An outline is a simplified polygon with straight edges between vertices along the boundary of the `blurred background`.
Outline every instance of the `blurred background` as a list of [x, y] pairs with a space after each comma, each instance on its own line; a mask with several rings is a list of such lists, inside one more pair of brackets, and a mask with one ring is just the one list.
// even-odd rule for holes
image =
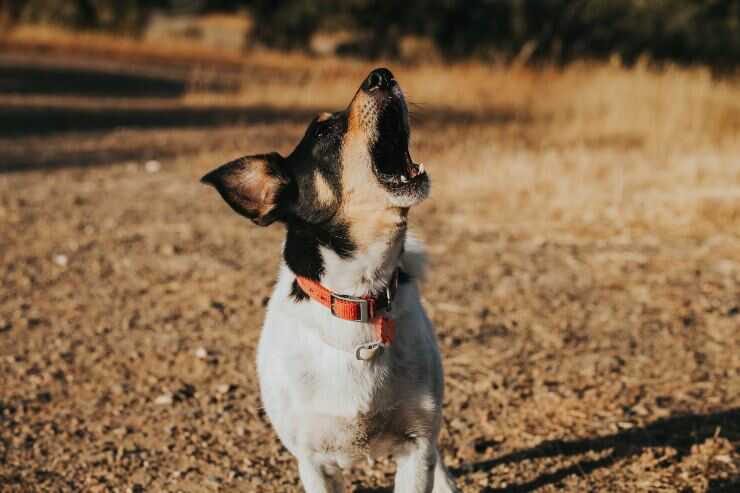
[[334, 1], [330, 0], [283, 1], [237, 0], [128, 0], [120, 2], [109, 0], [17, 0], [3, 2], [3, 22], [6, 28], [22, 23], [48, 25], [77, 30], [95, 30], [148, 40], [170, 40], [179, 38], [232, 52], [240, 52], [257, 45], [322, 54], [344, 54], [364, 57], [393, 56], [409, 62], [420, 62], [423, 57], [467, 58], [478, 57], [489, 60], [526, 62], [536, 60], [560, 64], [583, 58], [600, 59], [615, 57], [632, 65], [643, 55], [654, 61], [708, 64], [723, 71], [733, 69], [740, 57], [738, 34], [739, 3], [734, 0], [685, 1], [681, 0], [602, 0], [598, 1], [530, 0], [471, 1], [439, 0], [405, 2], [401, 5], [375, 0]]
[[[443, 454], [465, 492], [596, 491], [740, 492], [740, 17], [740, 0], [479, 0], [383, 1], [0, 0], [0, 491], [299, 491], [294, 460], [279, 444], [260, 407], [253, 361], [260, 325], [280, 258], [281, 228], [257, 228], [231, 212], [198, 178], [216, 165], [246, 154], [291, 151], [316, 113], [344, 108], [372, 67], [389, 66], [412, 105], [412, 155], [429, 170], [434, 185], [431, 198], [412, 212], [412, 226], [428, 245], [432, 273], [423, 288], [425, 304], [436, 325], [446, 368], [445, 428], [441, 438]], [[354, 470], [354, 492], [390, 492], [392, 466], [383, 460], [374, 470]]]

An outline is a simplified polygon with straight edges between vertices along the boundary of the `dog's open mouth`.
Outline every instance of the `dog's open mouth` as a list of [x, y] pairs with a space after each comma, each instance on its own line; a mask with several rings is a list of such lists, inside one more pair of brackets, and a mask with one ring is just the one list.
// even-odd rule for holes
[[414, 190], [428, 180], [427, 174], [423, 164], [415, 163], [410, 156], [409, 147], [409, 131], [408, 114], [403, 97], [400, 93], [390, 95], [378, 118], [377, 125], [377, 139], [373, 146], [372, 151], [375, 171], [379, 181], [391, 191], [401, 193]]
[[377, 174], [380, 181], [394, 188], [411, 188], [421, 183], [426, 177], [426, 171], [423, 164], [413, 162], [407, 150], [406, 155], [401, 165], [396, 167], [397, 169], [390, 172], [380, 170], [381, 165], [377, 165], [378, 169]]

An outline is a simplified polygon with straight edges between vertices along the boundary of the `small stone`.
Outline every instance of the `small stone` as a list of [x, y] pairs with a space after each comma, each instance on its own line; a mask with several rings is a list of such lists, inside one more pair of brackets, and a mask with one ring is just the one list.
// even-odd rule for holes
[[225, 394], [229, 393], [232, 389], [232, 385], [230, 384], [221, 384], [216, 387], [216, 391], [220, 394]]
[[185, 384], [176, 391], [173, 397], [175, 402], [180, 402], [192, 398], [195, 394], [196, 391], [194, 386], [190, 384]]
[[204, 347], [200, 347], [196, 349], [194, 353], [197, 358], [202, 359], [206, 359], [208, 356], [208, 352]]
[[62, 254], [55, 254], [53, 257], [53, 262], [57, 265], [61, 267], [66, 267], [68, 263], [68, 258], [66, 255]]
[[48, 391], [38, 392], [37, 397], [38, 401], [42, 403], [47, 403], [51, 402], [52, 398], [52, 394]]
[[151, 173], [156, 173], [160, 171], [161, 169], [161, 164], [159, 161], [155, 160], [150, 160], [145, 163], [145, 168], [146, 172]]
[[154, 402], [157, 405], [171, 405], [173, 402], [173, 395], [169, 393], [165, 393], [157, 397]]
[[169, 244], [163, 244], [165, 245], [161, 245], [159, 249], [160, 253], [166, 256], [171, 256], [175, 254], [175, 248], [173, 245]]

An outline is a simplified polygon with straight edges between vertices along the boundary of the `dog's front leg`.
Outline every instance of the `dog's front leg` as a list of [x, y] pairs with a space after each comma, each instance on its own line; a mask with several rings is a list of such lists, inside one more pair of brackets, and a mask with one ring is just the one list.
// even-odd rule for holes
[[337, 467], [321, 465], [316, 463], [309, 458], [299, 458], [299, 473], [302, 484], [306, 493], [344, 493], [343, 480], [341, 470]]
[[432, 493], [434, 485], [434, 472], [436, 464], [438, 458], [435, 446], [428, 438], [416, 438], [407, 453], [397, 457], [397, 471], [395, 477], [395, 482], [394, 493]]

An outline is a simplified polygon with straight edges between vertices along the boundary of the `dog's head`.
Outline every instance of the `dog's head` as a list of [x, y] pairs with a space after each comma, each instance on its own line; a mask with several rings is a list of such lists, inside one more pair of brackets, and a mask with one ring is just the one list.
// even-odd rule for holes
[[423, 166], [413, 163], [409, 151], [410, 128], [407, 104], [401, 90], [389, 69], [382, 68], [372, 71], [364, 81], [345, 110], [333, 113], [322, 113], [311, 122], [304, 136], [292, 153], [285, 158], [277, 153], [246, 156], [218, 167], [203, 177], [202, 181], [214, 186], [229, 205], [238, 212], [262, 227], [278, 220], [287, 224], [290, 242], [292, 232], [316, 237], [318, 244], [331, 247], [344, 257], [374, 241], [381, 232], [405, 227], [407, 209], [425, 198], [429, 194], [430, 182]]
[[333, 113], [322, 113], [311, 122], [303, 138], [288, 157], [275, 153], [246, 156], [220, 166], [203, 177], [203, 182], [213, 185], [234, 210], [263, 226], [278, 220], [288, 221], [294, 216], [311, 223], [325, 221], [339, 213], [348, 221], [357, 220], [360, 206], [367, 213], [373, 208], [407, 208], [421, 201], [428, 195], [430, 183], [423, 167], [412, 162], [409, 151], [409, 121], [407, 105], [400, 87], [388, 69], [382, 68], [372, 71], [362, 84], [345, 110]]

